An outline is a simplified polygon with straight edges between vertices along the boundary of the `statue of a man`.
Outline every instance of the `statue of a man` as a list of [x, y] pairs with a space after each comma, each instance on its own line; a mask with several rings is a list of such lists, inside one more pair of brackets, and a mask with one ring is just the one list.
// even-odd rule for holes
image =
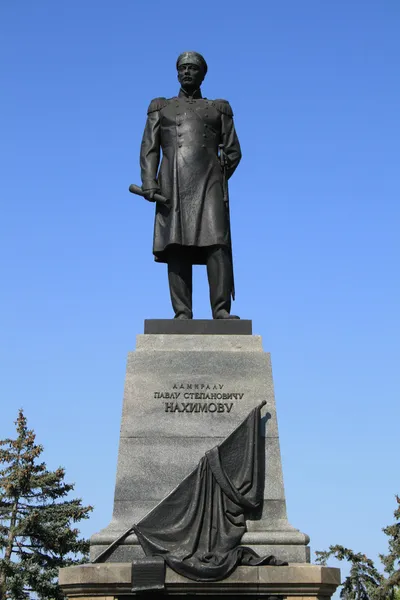
[[[192, 319], [192, 264], [206, 264], [207, 270], [213, 319], [239, 318], [230, 314], [233, 283], [233, 271], [229, 215], [224, 188], [227, 179], [233, 174], [241, 159], [241, 152], [233, 121], [233, 114], [230, 104], [225, 100], [209, 100], [202, 97], [200, 88], [207, 71], [207, 65], [203, 57], [195, 52], [184, 52], [177, 59], [178, 80], [181, 86], [178, 96], [168, 99], [162, 97], [151, 100], [143, 137], [140, 156], [142, 188], [148, 200], [154, 200], [154, 193], [160, 193], [170, 201], [168, 206], [157, 203], [155, 220], [153, 252], [157, 261], [167, 263], [171, 299], [176, 319]], [[227, 166], [223, 172], [219, 159], [219, 149], [222, 144]], [[162, 158], [160, 166], [160, 153], [162, 149]]]

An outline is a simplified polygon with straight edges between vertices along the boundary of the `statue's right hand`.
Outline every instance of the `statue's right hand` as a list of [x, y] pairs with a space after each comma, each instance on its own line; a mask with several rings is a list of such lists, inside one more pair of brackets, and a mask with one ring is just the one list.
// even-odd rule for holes
[[159, 188], [152, 188], [150, 189], [145, 189], [143, 190], [145, 199], [151, 202], [155, 202], [154, 195], [160, 191]]

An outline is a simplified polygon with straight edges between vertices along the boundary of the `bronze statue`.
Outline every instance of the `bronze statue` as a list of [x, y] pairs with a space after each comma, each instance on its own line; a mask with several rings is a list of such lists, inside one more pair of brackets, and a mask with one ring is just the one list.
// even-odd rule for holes
[[[230, 104], [225, 100], [209, 100], [202, 97], [200, 87], [207, 72], [207, 65], [203, 57], [195, 52], [184, 52], [177, 59], [178, 80], [181, 86], [178, 96], [168, 99], [162, 97], [151, 100], [142, 142], [140, 158], [143, 195], [150, 201], [156, 201], [156, 208], [153, 251], [156, 261], [168, 263], [168, 276], [172, 305], [177, 319], [192, 319], [192, 264], [205, 264], [207, 268], [213, 319], [229, 319], [240, 318], [230, 314], [231, 298], [234, 294], [233, 269], [227, 182], [240, 162], [241, 152], [233, 121], [233, 114]], [[160, 166], [160, 153], [162, 149], [162, 158]]]

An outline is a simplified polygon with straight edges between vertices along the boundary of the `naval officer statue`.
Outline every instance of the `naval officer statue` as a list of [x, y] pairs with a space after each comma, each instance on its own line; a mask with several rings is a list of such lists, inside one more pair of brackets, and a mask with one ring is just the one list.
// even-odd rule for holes
[[231, 298], [234, 288], [231, 237], [227, 191], [227, 181], [240, 162], [241, 152], [233, 121], [233, 114], [230, 104], [225, 100], [209, 100], [202, 97], [200, 87], [207, 72], [207, 65], [203, 57], [195, 52], [184, 52], [177, 59], [178, 80], [181, 86], [178, 96], [168, 99], [162, 97], [151, 100], [141, 146], [140, 157], [142, 188], [146, 198], [152, 202], [158, 193], [168, 199], [168, 205], [157, 202], [155, 219], [153, 251], [156, 261], [168, 263], [168, 276], [172, 305], [177, 319], [192, 319], [192, 264], [206, 264], [213, 319], [226, 319], [239, 318], [230, 314]]

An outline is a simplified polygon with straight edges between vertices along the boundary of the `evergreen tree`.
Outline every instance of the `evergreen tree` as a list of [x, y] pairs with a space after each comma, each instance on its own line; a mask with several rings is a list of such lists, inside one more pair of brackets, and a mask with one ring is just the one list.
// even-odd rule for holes
[[349, 575], [344, 581], [340, 596], [344, 600], [400, 600], [400, 497], [396, 495], [397, 507], [394, 513], [396, 521], [393, 525], [383, 528], [383, 532], [388, 536], [389, 554], [380, 556], [386, 576], [378, 571], [373, 561], [363, 554], [355, 553], [351, 550], [339, 545], [330, 546], [328, 551], [316, 551], [316, 562], [325, 566], [330, 556], [340, 560], [347, 560], [351, 566]]
[[61, 467], [54, 471], [49, 471], [44, 463], [39, 460], [43, 447], [35, 443], [35, 433], [27, 428], [27, 419], [20, 409], [16, 423], [17, 438], [0, 441], [0, 599], [25, 600], [32, 597], [43, 599], [62, 599], [63, 595], [57, 583], [58, 568], [82, 562], [87, 556], [89, 545], [87, 540], [79, 539], [79, 532], [72, 524], [87, 518], [93, 507], [83, 506], [80, 499], [71, 500], [66, 498], [75, 486], [64, 482], [64, 471]]
[[[388, 587], [396, 588], [400, 588], [400, 497], [396, 495], [397, 507], [395, 511], [394, 510], [395, 523], [384, 528], [383, 531], [389, 538], [388, 544], [389, 548], [389, 553], [386, 555], [380, 555], [380, 558], [388, 575], [387, 584]], [[398, 591], [397, 598], [400, 598], [400, 591]]]

